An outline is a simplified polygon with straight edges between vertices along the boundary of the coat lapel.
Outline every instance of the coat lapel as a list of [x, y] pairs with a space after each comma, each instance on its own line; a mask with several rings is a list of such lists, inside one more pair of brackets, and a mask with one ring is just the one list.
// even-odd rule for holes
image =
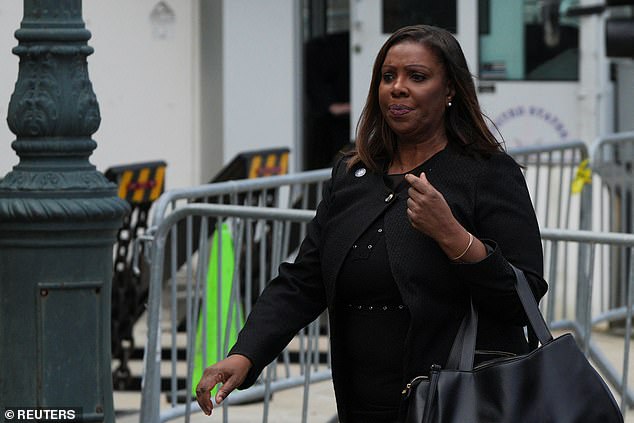
[[355, 242], [382, 212], [394, 202], [385, 200], [391, 192], [385, 185], [382, 175], [368, 171], [364, 174], [357, 168], [353, 168], [340, 177], [333, 184], [341, 185], [329, 210], [328, 226], [322, 239], [325, 240], [322, 259], [322, 272], [329, 306], [333, 304], [335, 293], [335, 284], [342, 265], [345, 258]]

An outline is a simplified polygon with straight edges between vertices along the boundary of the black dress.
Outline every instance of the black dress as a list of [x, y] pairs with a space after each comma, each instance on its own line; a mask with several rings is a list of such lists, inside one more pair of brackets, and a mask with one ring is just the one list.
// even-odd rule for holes
[[[383, 216], [380, 216], [355, 243], [344, 261], [337, 284], [337, 306], [341, 318], [338, 322], [338, 330], [342, 335], [344, 360], [348, 364], [344, 371], [344, 396], [348, 406], [348, 421], [352, 423], [391, 423], [397, 421], [402, 389], [405, 383], [403, 379], [403, 359], [404, 345], [410, 318], [408, 310], [404, 305], [390, 268], [384, 235]], [[403, 175], [391, 175], [385, 177], [387, 187], [396, 191], [405, 189]]]

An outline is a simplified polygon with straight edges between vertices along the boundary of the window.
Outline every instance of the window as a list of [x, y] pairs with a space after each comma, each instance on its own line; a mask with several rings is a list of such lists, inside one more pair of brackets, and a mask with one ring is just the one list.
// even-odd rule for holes
[[303, 29], [304, 41], [323, 36], [327, 34], [349, 31], [350, 16], [349, 15], [349, 0], [302, 0], [303, 24]]
[[579, 46], [579, 27], [577, 19], [565, 17], [565, 11], [570, 7], [577, 4], [579, 0], [564, 0], [560, 3], [558, 20], [554, 22], [544, 18], [545, 11], [542, 6], [544, 2], [539, 0], [510, 1], [506, 0], [479, 0], [479, 31], [480, 35], [479, 44], [480, 65], [479, 70], [480, 79], [506, 80], [578, 80]]
[[383, 33], [392, 33], [401, 27], [409, 25], [422, 24], [432, 25], [441, 27], [455, 33], [457, 26], [456, 0], [401, 0], [397, 1], [393, 0], [383, 0]]

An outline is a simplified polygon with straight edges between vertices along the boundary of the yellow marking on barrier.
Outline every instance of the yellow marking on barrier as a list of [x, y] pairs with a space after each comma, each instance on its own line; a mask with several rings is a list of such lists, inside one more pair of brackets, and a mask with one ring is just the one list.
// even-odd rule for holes
[[121, 179], [119, 183], [118, 194], [119, 198], [126, 199], [127, 197], [127, 188], [133, 176], [134, 172], [130, 170], [123, 172]]
[[251, 162], [251, 166], [248, 174], [248, 178], [257, 178], [259, 175], [259, 170], [261, 166], [262, 160], [262, 156], [258, 155], [254, 156]]
[[142, 202], [145, 191], [143, 187], [149, 178], [151, 168], [143, 168], [140, 172], [137, 180], [137, 184], [141, 185], [141, 188], [136, 189], [133, 196], [132, 201], [137, 202]]
[[156, 183], [155, 184], [151, 191], [149, 201], [153, 201], [159, 197], [162, 191], [163, 187], [165, 171], [165, 167], [162, 166], [157, 167], [154, 179]]
[[288, 170], [288, 160], [289, 154], [287, 153], [283, 153], [280, 158], [280, 174], [282, 175], [287, 174]]
[[592, 170], [588, 167], [589, 161], [588, 159], [584, 159], [579, 165], [577, 169], [575, 178], [571, 185], [571, 190], [573, 194], [577, 194], [581, 193], [583, 189], [586, 184], [591, 184], [592, 180]]
[[262, 169], [261, 176], [268, 176], [278, 173], [276, 172], [277, 168], [276, 164], [278, 158], [277, 154], [268, 154], [266, 162], [265, 167], [266, 168]]

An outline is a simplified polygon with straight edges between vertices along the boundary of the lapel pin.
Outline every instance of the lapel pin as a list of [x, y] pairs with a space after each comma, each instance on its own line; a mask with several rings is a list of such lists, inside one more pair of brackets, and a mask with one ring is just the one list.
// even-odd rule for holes
[[365, 175], [366, 173], [366, 169], [364, 168], [360, 168], [355, 171], [355, 176], [357, 177], [361, 177]]

